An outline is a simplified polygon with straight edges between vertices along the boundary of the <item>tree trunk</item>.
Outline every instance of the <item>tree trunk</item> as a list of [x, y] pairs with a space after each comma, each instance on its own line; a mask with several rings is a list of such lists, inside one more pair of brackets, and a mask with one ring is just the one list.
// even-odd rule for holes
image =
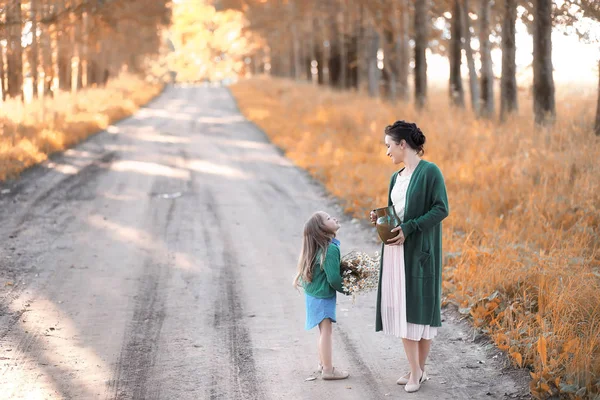
[[288, 51], [286, 71], [287, 76], [299, 82], [301, 75], [300, 50], [300, 46], [297, 23], [298, 20], [294, 2], [288, 2], [285, 10], [283, 10], [289, 17], [286, 25], [289, 26], [290, 34], [288, 37], [288, 41], [289, 45], [287, 47]]
[[[66, 26], [63, 24], [58, 27], [58, 43], [56, 51], [57, 55], [58, 72], [59, 82], [59, 89], [61, 90], [70, 91], [72, 87], [71, 49], [72, 45], [69, 36], [70, 27]], [[58, 12], [63, 12], [65, 8], [65, 0], [61, 0]]]
[[502, 65], [501, 88], [501, 106], [500, 117], [501, 121], [505, 120], [508, 114], [518, 111], [517, 85], [516, 80], [516, 36], [517, 0], [505, 0], [505, 12], [502, 30]]
[[99, 78], [100, 84], [104, 87], [110, 79], [111, 71], [113, 71], [114, 59], [113, 52], [113, 48], [107, 45], [108, 39], [102, 39], [101, 42], [99, 58]]
[[331, 42], [330, 37], [325, 19], [319, 19], [319, 24], [321, 36], [321, 43], [323, 62], [322, 66], [323, 72], [323, 84], [327, 86], [331, 86], [331, 75], [329, 69], [329, 63], [331, 56]]
[[[54, 66], [52, 58], [52, 39], [56, 30], [56, 25], [54, 24], [41, 24], [41, 31], [40, 43], [41, 51], [41, 60], [43, 72], [42, 96], [52, 96], [52, 83], [54, 79]], [[45, 2], [43, 2], [41, 10], [42, 18], [45, 18], [50, 12], [50, 6]]]
[[595, 132], [596, 135], [600, 136], [600, 60], [598, 66], [599, 67], [599, 71], [598, 90], [597, 111], [596, 111]]
[[552, 0], [535, 0], [534, 23], [533, 63], [534, 97], [534, 103], [535, 123], [540, 124], [553, 123], [556, 114], [555, 107], [555, 91], [553, 78], [552, 53], [552, 42], [551, 38], [552, 28]]
[[461, 9], [459, 0], [454, 0], [454, 6], [452, 14], [452, 18], [450, 52], [450, 94], [452, 104], [464, 108], [464, 94], [461, 71], [462, 51], [461, 33], [463, 29], [461, 25]]
[[338, 16], [338, 28], [337, 30], [338, 34], [339, 56], [340, 66], [339, 87], [343, 89], [348, 88], [347, 75], [347, 66], [348, 62], [347, 55], [347, 46], [345, 38], [345, 32], [344, 25], [345, 21], [344, 14], [348, 4], [344, 4], [343, 10], [339, 11]]
[[475, 115], [479, 115], [479, 86], [471, 42], [470, 19], [468, 12], [469, 8], [468, 0], [464, 0], [461, 10], [463, 34], [464, 41], [463, 43], [469, 71], [469, 82], [471, 102], [472, 108]]
[[2, 44], [3, 39], [4, 39], [3, 35], [4, 31], [0, 30], [0, 90], [2, 94], [1, 98], [4, 102], [6, 98], [6, 83], [5, 76], [4, 55], [4, 48]]
[[280, 76], [288, 78], [292, 78], [294, 75], [293, 66], [294, 68], [293, 59], [293, 46], [292, 39], [289, 35], [280, 33], [280, 38], [283, 39], [276, 44], [279, 46], [279, 57], [281, 64], [282, 71]]
[[328, 68], [330, 80], [330, 85], [334, 87], [341, 88], [340, 79], [340, 72], [341, 67], [340, 58], [340, 51], [341, 44], [339, 41], [339, 36], [337, 18], [332, 18], [329, 25], [331, 30], [329, 36], [331, 38], [329, 48], [329, 53]]
[[308, 66], [308, 80], [316, 84], [318, 79], [314, 79], [314, 75], [313, 72], [317, 72], [318, 75], [318, 70], [314, 71], [319, 66], [314, 66], [312, 62], [316, 62], [316, 43], [315, 36], [314, 17], [310, 14], [308, 18], [309, 24], [309, 34], [308, 49], [309, 47], [308, 55], [309, 59]]
[[[396, 64], [395, 64], [392, 56], [393, 52], [391, 49], [387, 53], [383, 53], [389, 55], [387, 60], [384, 59], [384, 71], [387, 75], [388, 79], [388, 86], [389, 90], [388, 97], [392, 103], [396, 103], [398, 99], [398, 92]], [[393, 32], [388, 32], [389, 36], [389, 44], [393, 45], [395, 41], [395, 36]], [[386, 46], [389, 48], [390, 46]]]
[[98, 69], [96, 60], [98, 55], [97, 43], [93, 45], [89, 41], [87, 47], [88, 51], [86, 63], [86, 87], [92, 87], [98, 83], [97, 76], [97, 71]]
[[[325, 75], [324, 66], [325, 68], [324, 59], [324, 54], [323, 39], [321, 33], [318, 29], [314, 29], [316, 30], [315, 39], [315, 57], [317, 68], [317, 82], [321, 85], [325, 84]], [[319, 24], [317, 20], [314, 21], [317, 28]]]
[[77, 52], [77, 58], [78, 60], [77, 65], [76, 88], [77, 90], [81, 90], [83, 87], [84, 66], [85, 62], [85, 52], [87, 32], [85, 28], [85, 17], [86, 16], [82, 15], [82, 21], [76, 21], [75, 31]]
[[287, 78], [294, 78], [295, 76], [294, 43], [293, 38], [289, 34], [287, 42], [282, 52], [282, 56], [284, 59], [284, 76]]
[[373, 26], [370, 20], [367, 29], [367, 44], [366, 59], [368, 78], [368, 92], [370, 97], [379, 97], [379, 83], [381, 75], [378, 66], [378, 62], [377, 55], [379, 47], [379, 36]]
[[38, 41], [37, 35], [38, 25], [37, 21], [38, 17], [38, 0], [30, 0], [30, 15], [32, 38], [32, 42], [30, 52], [30, 64], [32, 79], [32, 87], [33, 99], [38, 97], [38, 63], [39, 58]]
[[[354, 88], [358, 91], [359, 89], [360, 61], [360, 49], [361, 23], [361, 7], [359, 3], [349, 2], [349, 11], [348, 15], [349, 21], [347, 25], [349, 26], [348, 36], [347, 57], [347, 75], [349, 87]], [[352, 7], [356, 3], [357, 6]]]
[[427, 92], [427, 69], [426, 52], [428, 41], [428, 29], [429, 23], [428, 19], [429, 5], [429, 0], [423, 0], [419, 1], [416, 1], [415, 8], [415, 100], [417, 108], [423, 108], [426, 102]]
[[92, 51], [91, 61], [88, 66], [88, 71], [90, 79], [91, 84], [97, 86], [97, 87], [102, 85], [102, 68], [101, 61], [104, 55], [103, 52], [102, 39], [96, 39], [94, 44], [93, 53]]
[[260, 66], [259, 55], [256, 53], [252, 55], [252, 73], [255, 77], [256, 76], [260, 74]]
[[395, 103], [398, 99], [398, 74], [400, 66], [400, 58], [402, 55], [400, 51], [401, 44], [399, 34], [399, 22], [401, 14], [398, 10], [396, 2], [393, 2], [391, 12], [389, 17], [390, 25], [390, 29], [385, 29], [384, 42], [385, 45], [384, 50], [384, 72], [386, 72], [389, 78], [388, 82], [389, 86], [389, 98], [392, 103]]
[[367, 34], [367, 13], [364, 6], [358, 1], [359, 11], [358, 21], [359, 27], [358, 31], [357, 52], [357, 87], [359, 91], [364, 90], [368, 85], [369, 80], [367, 60], [367, 56], [365, 55], [368, 51], [369, 45]]
[[15, 98], [20, 96], [23, 100], [23, 73], [22, 50], [21, 39], [22, 31], [21, 0], [13, 0], [11, 5], [9, 2], [6, 14], [8, 26], [7, 57], [7, 93], [9, 97]]
[[485, 118], [492, 118], [494, 113], [494, 79], [491, 54], [491, 44], [489, 39], [490, 33], [490, 20], [491, 8], [493, 4], [493, 0], [481, 0], [480, 25], [480, 32], [479, 36], [480, 44], [481, 66], [481, 71], [480, 75], [481, 81], [481, 111], [480, 115]]
[[[397, 73], [396, 69], [397, 65], [395, 62], [395, 43], [396, 41], [393, 29], [383, 28], [383, 33], [379, 33], [382, 38], [383, 50], [384, 55], [382, 75], [387, 86], [387, 96], [392, 103], [397, 102]], [[383, 25], [379, 21], [377, 25]]]
[[90, 12], [85, 12], [83, 21], [84, 25], [84, 55], [85, 65], [84, 69], [85, 77], [85, 87], [90, 87], [94, 83], [90, 76], [92, 61], [95, 55], [95, 48], [96, 42], [95, 22]]
[[401, 5], [397, 35], [396, 48], [397, 60], [396, 58], [398, 76], [397, 79], [399, 96], [402, 101], [409, 101], [409, 93], [408, 80], [410, 65], [409, 38], [408, 33], [410, 16], [408, 0], [401, 0]]
[[[394, 104], [397, 100], [397, 71], [396, 54], [397, 22], [397, 8], [393, 5], [390, 14], [383, 17], [381, 12], [377, 12], [376, 16], [375, 25], [379, 29], [375, 30], [380, 38], [380, 43], [379, 47], [383, 49], [384, 58], [382, 61], [382, 69], [380, 74], [383, 78], [387, 91], [387, 98]], [[379, 64], [379, 58], [376, 63]]]
[[278, 42], [279, 36], [276, 30], [270, 35], [268, 42], [269, 49], [270, 71], [270, 75], [279, 77], [281, 72], [280, 57], [280, 53], [278, 50]]
[[348, 57], [347, 72], [348, 79], [349, 83], [349, 87], [356, 88], [354, 89], [359, 90], [359, 63], [358, 57], [360, 53], [359, 48], [359, 39], [355, 32], [350, 38], [348, 46], [349, 48], [347, 56]]
[[298, 29], [298, 58], [299, 56], [297, 67], [299, 68], [300, 80], [306, 80], [306, 62], [307, 58], [306, 49], [306, 41], [301, 39], [305, 36], [302, 33], [302, 24]]

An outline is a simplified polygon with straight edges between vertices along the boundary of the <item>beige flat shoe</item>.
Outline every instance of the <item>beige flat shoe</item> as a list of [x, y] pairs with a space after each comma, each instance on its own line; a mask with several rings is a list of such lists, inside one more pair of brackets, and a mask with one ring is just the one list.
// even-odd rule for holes
[[418, 391], [419, 390], [421, 385], [420, 383], [415, 383], [417, 384], [406, 384], [405, 387], [405, 391], [409, 393], [413, 393]]
[[326, 372], [324, 369], [322, 372], [322, 379], [325, 380], [340, 380], [345, 379], [349, 377], [349, 373], [346, 371], [339, 371], [334, 368], [336, 367], [332, 368], [331, 372]]
[[[403, 376], [398, 379], [397, 382], [398, 385], [406, 385], [408, 382], [410, 378], [410, 371]], [[429, 379], [429, 378], [424, 370], [422, 373], [421, 383], [423, 383]]]
[[420, 388], [422, 383], [426, 381], [428, 379], [425, 373], [426, 372], [423, 372], [420, 379], [418, 383], [414, 384], [408, 384], [408, 382], [405, 386], [405, 391], [409, 393], [413, 393], [419, 391]]
[[410, 378], [411, 373], [409, 372], [407, 373], [398, 379], [396, 383], [399, 385], [406, 385], [408, 382]]

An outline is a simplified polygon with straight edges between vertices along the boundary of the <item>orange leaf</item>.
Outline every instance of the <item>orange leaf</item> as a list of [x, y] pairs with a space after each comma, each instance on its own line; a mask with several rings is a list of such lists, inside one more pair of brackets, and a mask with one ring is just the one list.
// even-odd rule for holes
[[542, 335], [538, 341], [537, 346], [538, 353], [540, 354], [540, 355], [542, 363], [544, 366], [546, 364], [547, 356], [547, 345], [546, 338]]
[[530, 372], [530, 373], [532, 380], [534, 383], [539, 379], [536, 373], [532, 372]]
[[518, 352], [514, 352], [510, 354], [515, 360], [518, 366], [521, 367], [522, 367], [522, 355]]

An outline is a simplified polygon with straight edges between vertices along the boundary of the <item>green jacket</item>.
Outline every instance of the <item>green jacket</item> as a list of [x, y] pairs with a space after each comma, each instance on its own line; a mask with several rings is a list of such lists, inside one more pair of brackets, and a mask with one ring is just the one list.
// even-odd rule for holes
[[314, 297], [321, 298], [329, 298], [335, 295], [336, 291], [344, 293], [342, 285], [342, 278], [340, 272], [340, 248], [336, 245], [330, 242], [325, 258], [323, 268], [321, 268], [320, 259], [320, 253], [317, 254], [313, 268], [313, 277], [311, 282], [301, 282], [306, 293]]
[[[442, 173], [435, 164], [421, 160], [414, 171], [407, 190], [405, 213], [401, 227], [405, 236], [404, 249], [407, 318], [407, 322], [436, 327], [441, 326], [442, 246], [442, 228], [441, 221], [448, 216], [449, 210], [446, 189]], [[377, 299], [376, 324], [376, 331], [382, 331], [381, 304], [381, 281], [383, 262], [383, 244], [380, 268], [380, 276]], [[391, 196], [391, 191], [400, 170], [392, 175], [388, 195], [388, 206], [392, 205]]]

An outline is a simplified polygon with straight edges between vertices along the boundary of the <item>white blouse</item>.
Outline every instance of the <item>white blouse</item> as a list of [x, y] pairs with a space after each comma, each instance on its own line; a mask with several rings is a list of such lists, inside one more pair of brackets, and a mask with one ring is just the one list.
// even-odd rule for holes
[[395, 182], [391, 192], [391, 199], [394, 206], [395, 212], [402, 222], [404, 221], [404, 217], [406, 201], [407, 191], [410, 181], [412, 174], [407, 176], [398, 175]]

